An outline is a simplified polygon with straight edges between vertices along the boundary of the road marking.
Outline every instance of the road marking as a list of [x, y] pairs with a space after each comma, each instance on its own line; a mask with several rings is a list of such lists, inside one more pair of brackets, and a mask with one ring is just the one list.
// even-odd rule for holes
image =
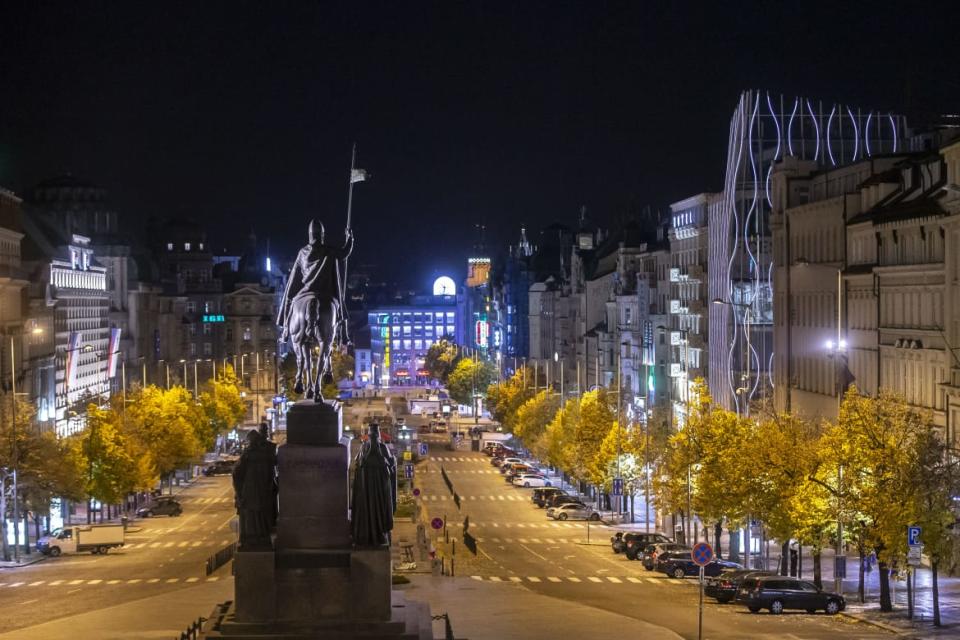
[[159, 582], [161, 580], [158, 578], [150, 578], [152, 579], [148, 579], [147, 582], [149, 584], [154, 584]]
[[530, 541], [532, 543], [540, 544], [541, 542], [541, 540], [537, 538], [531, 538]]
[[106, 582], [106, 584], [111, 585], [118, 584], [122, 582], [122, 581], [117, 579], [113, 579]]
[[197, 577], [189, 577], [184, 581], [188, 583], [196, 582], [200, 579]]
[[505, 538], [504, 541], [505, 542], [509, 544], [513, 542], [513, 539], [511, 538]]
[[141, 582], [143, 580], [141, 579], [129, 579], [125, 582], [128, 584], [136, 584]]
[[519, 528], [525, 528], [526, 525], [522, 523], [518, 523], [514, 526], [517, 526]]
[[571, 582], [578, 583], [582, 582], [580, 579], [574, 576], [569, 576], [568, 575], [567, 580]]
[[191, 547], [198, 547], [202, 545], [203, 543], [200, 541], [196, 541], [190, 544]]
[[537, 583], [541, 582], [541, 579], [537, 577], [527, 577], [528, 581], [532, 582]]
[[49, 586], [57, 586], [63, 583], [65, 581], [63, 580], [56, 580], [49, 583]]
[[642, 581], [642, 580], [638, 578], [630, 576], [629, 575], [626, 579], [630, 582], [635, 584], [643, 582]]
[[623, 582], [619, 578], [610, 576], [607, 576], [607, 580], [612, 583], [620, 584]]
[[543, 556], [535, 552], [528, 547], [524, 545], [521, 545], [523, 549], [534, 555], [539, 558], [545, 562], [549, 562], [549, 560]]
[[529, 541], [525, 538], [517, 538], [518, 542], [522, 544], [527, 544], [528, 542]]
[[158, 548], [163, 544], [159, 542], [152, 542], [154, 543], [150, 543], [149, 546], [151, 548]]
[[38, 599], [34, 599], [30, 600], [24, 601], [18, 603], [18, 605], [27, 605], [36, 602], [38, 602]]
[[478, 575], [472, 575], [471, 578], [478, 581], [482, 581], [483, 579], [483, 577]]
[[42, 581], [38, 581], [30, 583], [28, 586], [37, 586], [45, 583], [45, 580], [40, 580]]
[[550, 538], [545, 538], [545, 542], [549, 544], [556, 544], [556, 542], [554, 539]]
[[647, 583], [656, 584], [662, 581], [653, 578], [646, 578]]
[[502, 495], [498, 495], [500, 496], [497, 496], [499, 500], [505, 500], [505, 497]]
[[170, 578], [166, 580], [166, 583], [170, 584], [174, 583], [179, 582], [180, 579], [178, 578]]
[[219, 580], [219, 576], [209, 576], [211, 577], [207, 577], [206, 580], [208, 582], [214, 582]]
[[556, 583], [562, 582], [561, 578], [553, 576], [551, 576], [546, 578], [549, 582]]
[[69, 585], [76, 585], [81, 584], [85, 581], [81, 579], [76, 579], [78, 580], [72, 580], [67, 583]]
[[189, 541], [184, 541], [180, 543], [177, 546], [181, 548], [186, 547], [190, 544]]
[[97, 579], [93, 580], [88, 580], [87, 583], [89, 585], [94, 585], [99, 584], [104, 581], [101, 579]]
[[512, 582], [522, 582], [522, 578], [516, 576], [512, 576], [508, 579]]
[[588, 579], [591, 582], [598, 583], [602, 582], [601, 578], [594, 576], [589, 576]]
[[495, 582], [502, 582], [502, 580], [500, 577], [494, 576], [492, 577], [490, 577], [490, 581]]

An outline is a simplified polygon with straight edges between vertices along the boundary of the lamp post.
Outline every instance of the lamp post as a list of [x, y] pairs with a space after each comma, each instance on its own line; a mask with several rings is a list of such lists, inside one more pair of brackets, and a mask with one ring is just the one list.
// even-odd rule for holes
[[199, 360], [195, 359], [193, 365], [194, 363], [194, 397], [195, 401], [199, 396], [198, 391], [198, 364]]
[[188, 384], [187, 365], [187, 359], [180, 359], [179, 361], [183, 366], [183, 377], [181, 386], [185, 388]]

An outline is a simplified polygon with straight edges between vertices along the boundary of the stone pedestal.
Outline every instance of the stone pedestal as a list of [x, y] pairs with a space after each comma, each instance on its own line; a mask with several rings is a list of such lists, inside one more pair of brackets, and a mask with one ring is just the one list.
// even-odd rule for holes
[[278, 635], [285, 638], [334, 637], [432, 638], [428, 607], [414, 603], [391, 604], [392, 594], [389, 548], [356, 550], [352, 548], [349, 518], [349, 439], [342, 438], [340, 410], [337, 404], [297, 403], [287, 415], [287, 442], [278, 449], [279, 513], [274, 551], [238, 552], [235, 561], [235, 602], [219, 620], [216, 632], [207, 632], [206, 637], [265, 638]]

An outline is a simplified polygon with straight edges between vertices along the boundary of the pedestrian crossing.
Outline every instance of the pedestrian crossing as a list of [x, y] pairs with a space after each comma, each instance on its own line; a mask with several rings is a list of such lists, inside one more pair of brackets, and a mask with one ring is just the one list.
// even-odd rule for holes
[[535, 576], [489, 576], [471, 575], [471, 579], [482, 582], [499, 583], [568, 584], [580, 584], [587, 585], [594, 584], [617, 585], [623, 586], [641, 584], [662, 584], [679, 586], [696, 587], [698, 583], [694, 580], [680, 580], [665, 578], [659, 578], [628, 576]]
[[230, 544], [236, 540], [226, 538], [219, 541], [213, 540], [171, 541], [133, 542], [127, 542], [119, 549], [124, 550], [153, 549], [175, 549], [198, 548], [204, 546], [215, 546], [222, 547]]
[[[496, 523], [487, 523], [470, 521], [470, 530], [482, 528], [486, 530], [493, 529], [527, 529], [534, 530], [538, 529], [555, 530], [568, 530], [572, 529], [581, 530], [586, 530], [587, 524], [585, 521], [573, 522], [564, 521], [560, 522], [556, 521], [517, 523], [515, 522]], [[590, 523], [590, 530], [601, 529], [611, 530], [615, 528], [604, 524], [598, 524]], [[451, 522], [448, 526], [456, 526], [462, 524]]]
[[461, 462], [484, 463], [489, 465], [489, 459], [485, 457], [467, 457], [445, 456], [435, 456], [431, 458], [438, 462]]
[[580, 544], [581, 538], [551, 538], [543, 537], [539, 538], [535, 537], [527, 538], [520, 537], [516, 538], [508, 537], [476, 537], [475, 540], [479, 543], [485, 543], [500, 544], [502, 543], [511, 544], [515, 542], [522, 544], [546, 544], [550, 545], [557, 544]]
[[220, 497], [177, 497], [178, 501], [182, 504], [204, 505], [217, 504], [232, 504], [234, 500], [234, 496], [222, 496]]
[[[501, 494], [497, 495], [460, 496], [460, 501], [518, 501], [533, 504], [529, 495], [523, 494]], [[420, 499], [423, 501], [437, 502], [452, 501], [453, 497], [447, 494], [421, 494]]]
[[68, 586], [75, 587], [88, 586], [92, 587], [143, 584], [189, 584], [203, 582], [216, 582], [220, 580], [220, 576], [206, 576], [204, 577], [189, 577], [183, 578], [179, 577], [161, 578], [106, 579], [73, 579], [41, 580], [30, 582], [23, 581], [5, 582], [0, 582], [0, 592], [7, 589], [23, 588]]

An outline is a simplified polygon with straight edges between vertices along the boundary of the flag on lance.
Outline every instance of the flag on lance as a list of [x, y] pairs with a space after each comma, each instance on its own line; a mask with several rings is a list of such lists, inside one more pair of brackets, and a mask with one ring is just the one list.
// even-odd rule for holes
[[65, 383], [66, 390], [68, 390], [74, 387], [76, 381], [76, 377], [79, 361], [80, 346], [82, 334], [78, 332], [71, 332], [69, 335], [66, 352]]
[[111, 328], [110, 332], [110, 336], [108, 356], [108, 377], [113, 379], [116, 375], [116, 372], [119, 353], [119, 344], [122, 328]]

